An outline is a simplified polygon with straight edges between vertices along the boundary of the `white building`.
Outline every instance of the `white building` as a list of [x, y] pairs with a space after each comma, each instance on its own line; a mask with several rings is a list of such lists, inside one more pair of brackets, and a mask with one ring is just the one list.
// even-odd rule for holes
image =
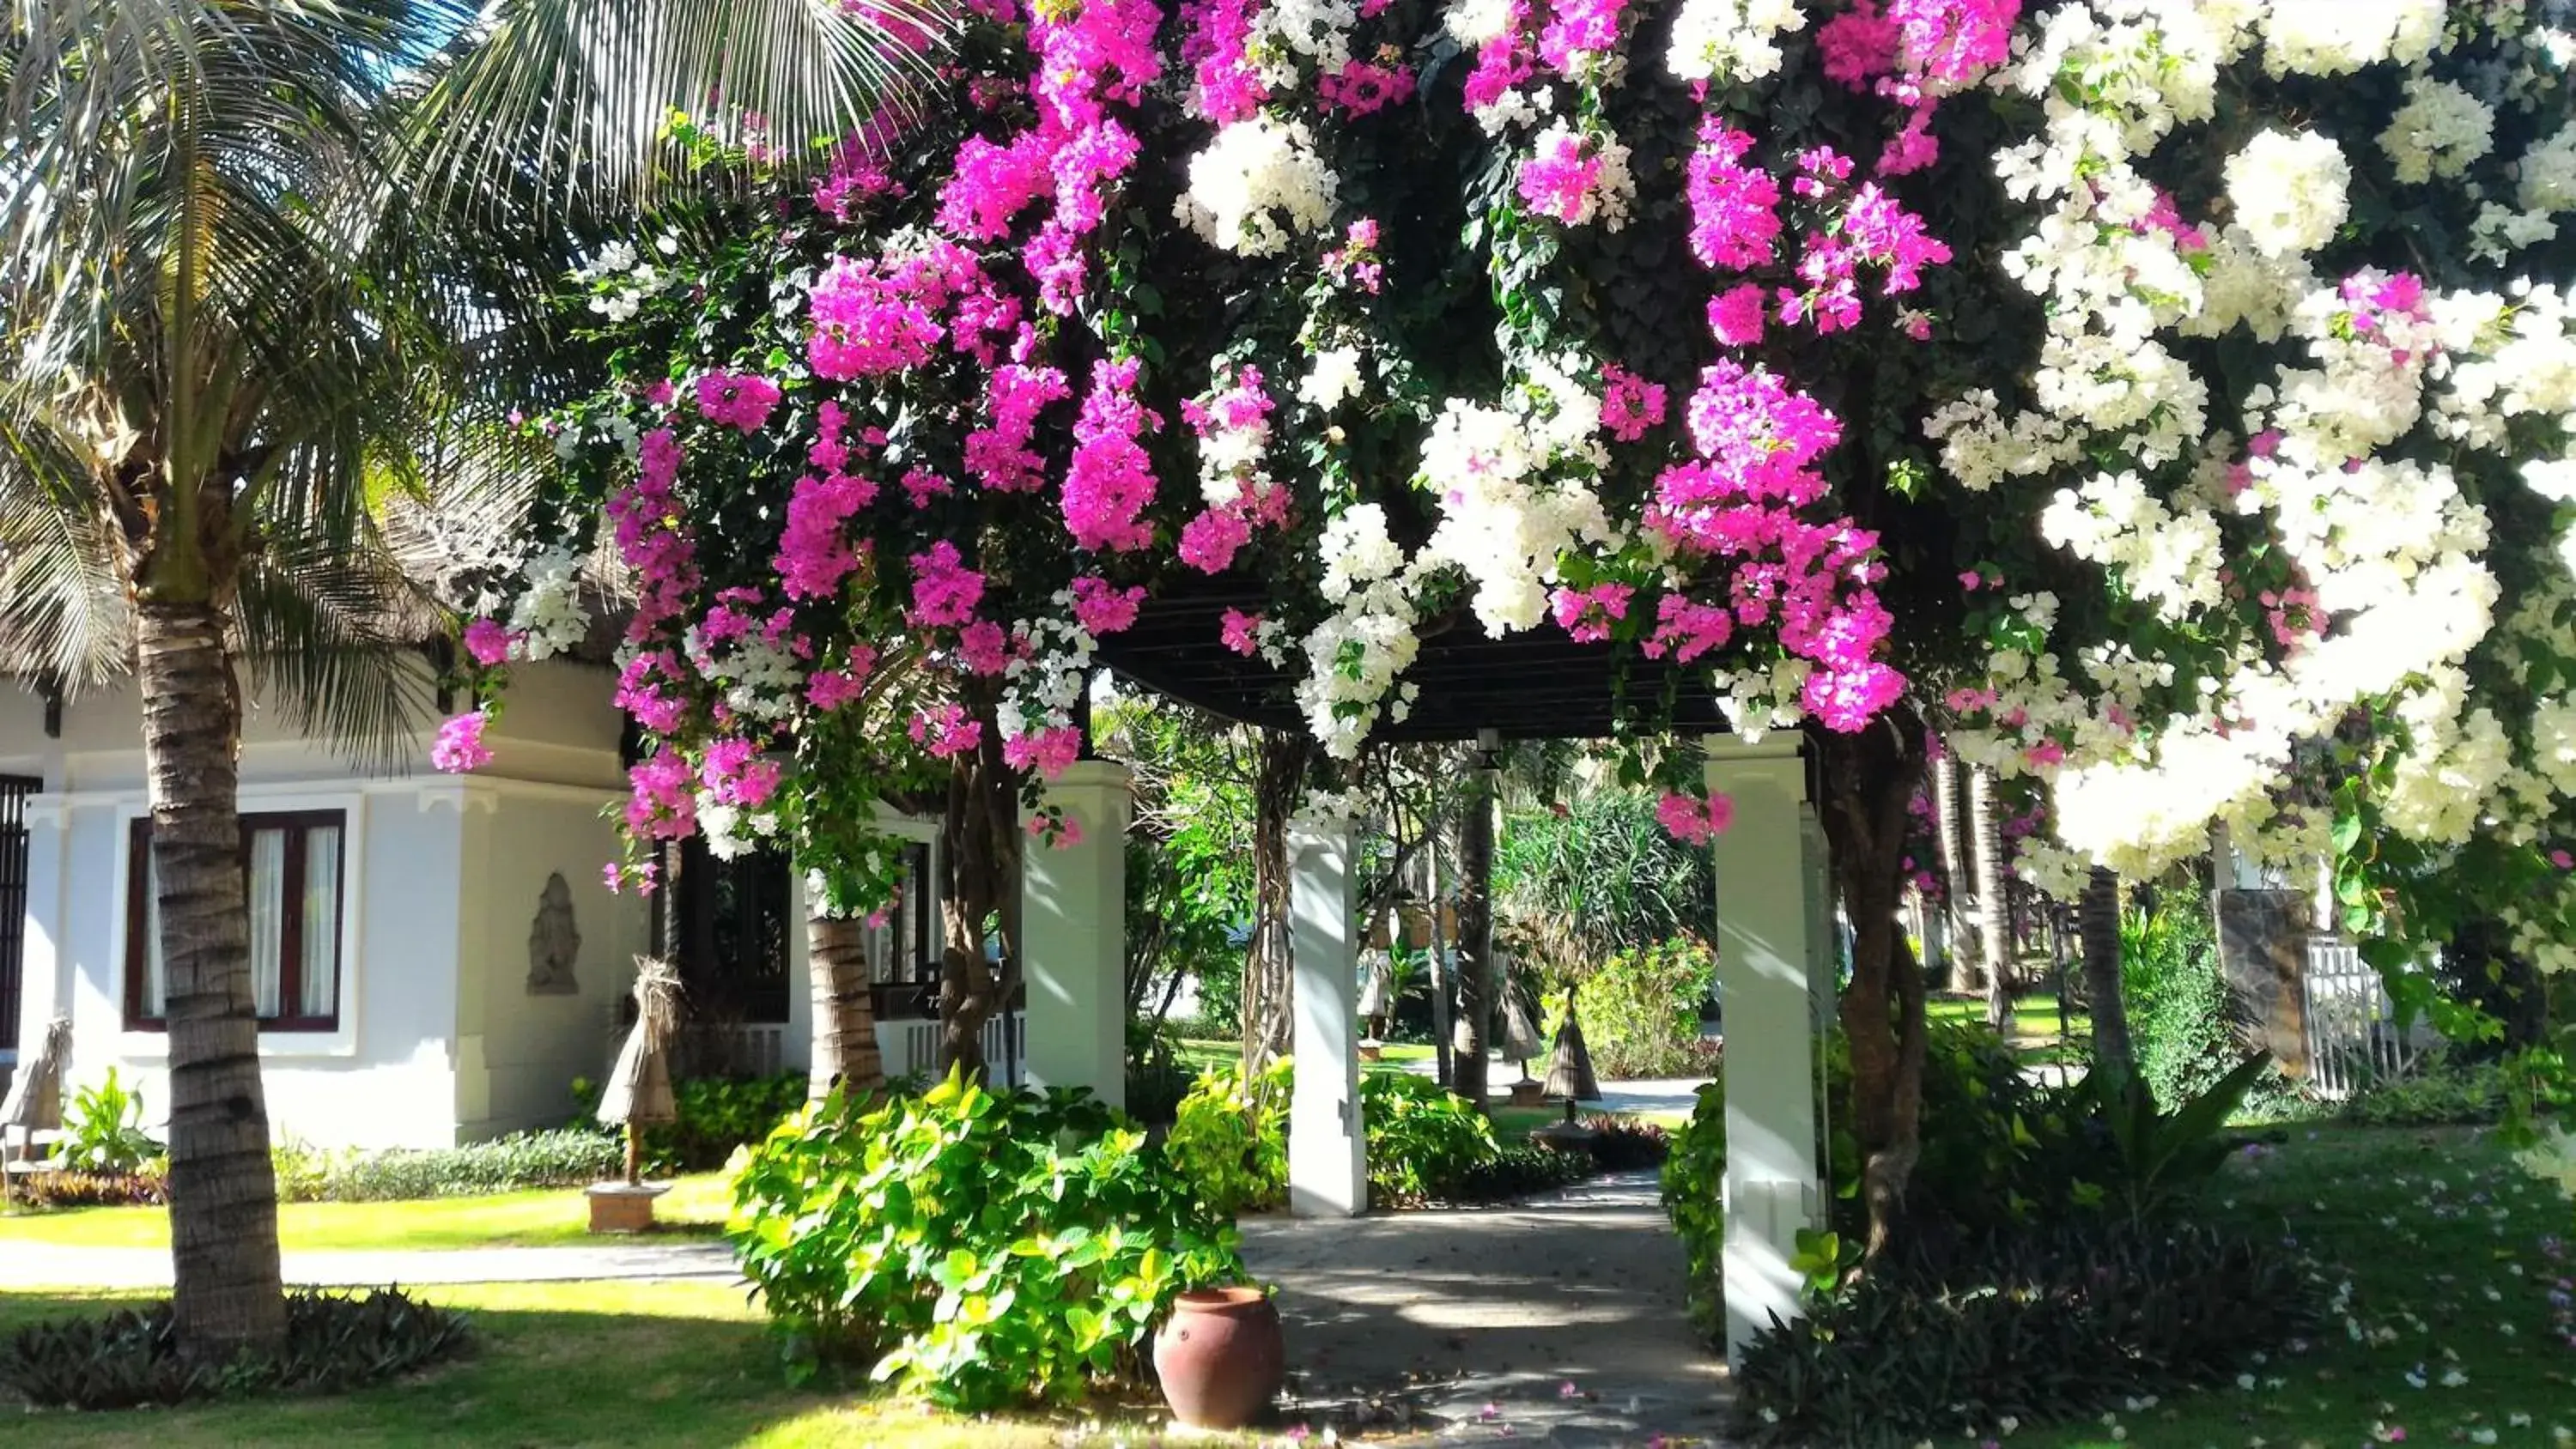
[[[568, 1119], [573, 1078], [605, 1073], [637, 956], [656, 939], [658, 903], [607, 891], [601, 869], [619, 850], [612, 810], [625, 798], [622, 715], [610, 704], [611, 675], [588, 665], [553, 663], [516, 669], [507, 706], [485, 737], [494, 761], [466, 777], [415, 770], [373, 775], [288, 730], [255, 702], [247, 712], [240, 775], [263, 1075], [273, 1130], [317, 1145], [434, 1147]], [[155, 1122], [169, 1105], [146, 857], [149, 817], [139, 712], [132, 691], [92, 692], [58, 707], [15, 685], [0, 685], [0, 1074], [57, 1014], [73, 1022], [72, 1087], [117, 1075], [142, 1085]], [[741, 1071], [802, 1071], [811, 1031], [799, 887], [775, 858], [717, 864], [692, 851], [673, 924], [700, 1027], [689, 1044], [706, 1065]], [[926, 909], [899, 913], [877, 937], [888, 1070], [907, 1071], [935, 1057], [935, 1026], [918, 1018], [936, 930]], [[918, 902], [928, 907], [933, 827], [900, 823], [917, 840]]]

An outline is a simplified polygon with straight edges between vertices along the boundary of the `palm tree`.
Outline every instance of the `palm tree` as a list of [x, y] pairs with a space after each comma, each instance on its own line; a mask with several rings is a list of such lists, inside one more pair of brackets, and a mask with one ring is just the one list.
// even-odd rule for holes
[[545, 227], [494, 225], [506, 201], [523, 222], [574, 193], [553, 183], [633, 184], [658, 137], [638, 119], [722, 90], [822, 136], [914, 43], [843, 44], [886, 12], [807, 0], [528, 1], [478, 9], [440, 0], [311, 0], [295, 5], [167, 0], [12, 0], [0, 38], [0, 342], [0, 576], [20, 658], [68, 681], [130, 662], [142, 704], [169, 1032], [174, 1303], [182, 1347], [208, 1357], [276, 1346], [285, 1332], [267, 1122], [259, 1077], [236, 803], [243, 666], [323, 726], [362, 741], [398, 734], [411, 701], [386, 692], [374, 502], [403, 478], [434, 413], [498, 358], [495, 281], [552, 280], [549, 266], [501, 266], [432, 208], [482, 206], [486, 235], [543, 240]]

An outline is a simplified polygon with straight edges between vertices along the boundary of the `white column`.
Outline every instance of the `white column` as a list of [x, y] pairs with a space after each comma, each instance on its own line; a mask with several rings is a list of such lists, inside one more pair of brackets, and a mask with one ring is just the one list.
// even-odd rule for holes
[[1032, 836], [1024, 848], [1021, 941], [1027, 997], [1027, 1076], [1032, 1087], [1083, 1086], [1113, 1106], [1124, 1105], [1124, 839], [1132, 805], [1129, 772], [1116, 762], [1083, 759], [1047, 787], [1047, 803], [1060, 806], [1081, 831], [1078, 843], [1055, 849]]
[[1289, 841], [1291, 860], [1291, 924], [1294, 1081], [1289, 1128], [1289, 1196], [1291, 1212], [1301, 1217], [1348, 1217], [1366, 1208], [1365, 1142], [1360, 1120], [1355, 921], [1356, 903], [1351, 826], [1346, 822], [1292, 825]]
[[1817, 1172], [1816, 1037], [1812, 979], [1821, 881], [1816, 880], [1804, 835], [1805, 770], [1796, 733], [1775, 733], [1754, 746], [1723, 736], [1708, 741], [1707, 783], [1734, 801], [1733, 823], [1714, 845], [1727, 1137], [1723, 1265], [1729, 1362], [1775, 1314], [1785, 1322], [1799, 1317], [1801, 1276], [1790, 1266], [1798, 1230], [1818, 1225], [1824, 1200]]
[[[25, 914], [22, 939], [19, 1038], [16, 1042], [0, 1041], [0, 1051], [14, 1050], [23, 1061], [41, 1050], [49, 1022], [72, 1011], [72, 993], [64, 977], [65, 871], [69, 815], [56, 798], [37, 797], [28, 801], [24, 817], [27, 839]], [[118, 1023], [104, 1023], [98, 1039], [106, 1042]]]

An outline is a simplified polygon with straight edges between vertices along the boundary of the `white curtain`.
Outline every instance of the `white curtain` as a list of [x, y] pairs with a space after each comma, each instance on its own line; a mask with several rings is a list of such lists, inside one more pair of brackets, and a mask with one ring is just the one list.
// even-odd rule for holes
[[336, 968], [339, 938], [341, 827], [316, 826], [306, 832], [303, 886], [299, 1013], [308, 1018], [327, 1018], [334, 1014], [336, 1002]]
[[262, 829], [252, 835], [248, 881], [250, 930], [250, 963], [257, 1016], [264, 1020], [280, 1015], [283, 942], [286, 836], [284, 830]]
[[145, 896], [143, 918], [146, 966], [141, 1005], [142, 1014], [147, 1018], [158, 1019], [164, 1015], [166, 999], [166, 977], [159, 920], [157, 866], [147, 843], [134, 867], [143, 874]]

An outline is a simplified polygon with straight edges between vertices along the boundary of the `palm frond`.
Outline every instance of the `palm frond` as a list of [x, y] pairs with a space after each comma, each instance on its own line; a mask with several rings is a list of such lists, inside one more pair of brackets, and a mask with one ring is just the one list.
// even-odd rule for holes
[[419, 649], [422, 600], [379, 544], [354, 548], [325, 531], [304, 532], [274, 523], [263, 530], [263, 548], [245, 564], [237, 604], [243, 659], [260, 697], [272, 700], [299, 732], [328, 741], [353, 764], [399, 772], [420, 757], [419, 728], [434, 709], [432, 675]]
[[79, 486], [81, 465], [72, 440], [62, 435], [48, 411], [24, 407], [0, 410], [0, 673], [45, 679], [70, 692], [102, 684], [127, 670], [132, 650], [131, 617], [120, 581], [122, 540], [100, 500]]
[[733, 114], [756, 120], [788, 166], [810, 164], [814, 142], [837, 140], [889, 105], [900, 112], [953, 26], [938, 0], [498, 0], [435, 63], [410, 117], [407, 177], [419, 190], [455, 201], [500, 194], [533, 177], [545, 203], [586, 192], [642, 200], [657, 183], [670, 113]]

